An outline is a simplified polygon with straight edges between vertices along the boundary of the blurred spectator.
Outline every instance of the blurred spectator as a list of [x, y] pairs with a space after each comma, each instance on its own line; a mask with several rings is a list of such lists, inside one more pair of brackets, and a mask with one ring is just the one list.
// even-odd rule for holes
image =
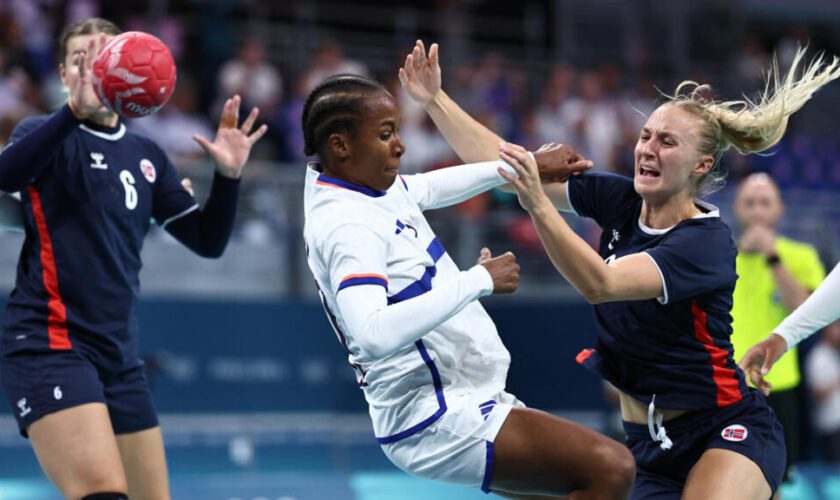
[[735, 64], [737, 73], [745, 88], [759, 88], [763, 87], [764, 76], [771, 63], [771, 57], [758, 36], [754, 34], [749, 34], [743, 44]]
[[266, 60], [265, 47], [260, 39], [253, 37], [249, 37], [244, 40], [236, 57], [223, 65], [218, 76], [219, 85], [216, 108], [220, 110], [223, 103], [228, 97], [238, 94], [242, 97], [244, 110], [253, 107], [258, 107], [264, 116], [277, 108], [283, 94], [283, 84], [280, 73], [276, 67]]
[[574, 69], [569, 64], [559, 64], [553, 67], [542, 94], [542, 99], [536, 109], [535, 116], [537, 134], [541, 143], [571, 143], [572, 137], [571, 125], [567, 120], [569, 114], [566, 110], [568, 100], [572, 93], [576, 77]]
[[620, 114], [612, 101], [604, 96], [601, 78], [598, 73], [590, 72], [581, 76], [579, 84], [579, 96], [570, 99], [566, 108], [567, 115], [566, 120], [571, 126], [570, 138], [568, 142], [585, 157], [593, 161], [595, 169], [614, 171], [615, 167], [616, 150], [620, 142], [622, 132], [621, 127]]
[[[735, 213], [741, 232], [737, 242], [739, 251], [736, 261], [736, 271], [739, 276], [733, 297], [733, 333], [731, 338], [736, 359], [740, 358], [749, 348], [765, 338], [786, 316], [803, 302], [825, 277], [825, 271], [815, 248], [811, 245], [779, 236], [776, 231], [785, 210], [777, 184], [767, 174], [758, 173], [747, 177], [738, 187], [735, 203]], [[766, 378], [773, 386], [767, 400], [784, 428], [788, 469], [800, 459], [800, 444], [797, 436], [800, 428], [800, 416], [798, 387], [801, 380], [795, 347], [780, 358]]]
[[795, 25], [781, 38], [776, 43], [774, 52], [781, 68], [786, 69], [790, 67], [797, 49], [799, 46], [807, 46], [809, 43], [809, 34], [807, 28], [802, 25]]
[[20, 32], [20, 38], [21, 46], [25, 55], [27, 68], [34, 80], [40, 83], [42, 79], [52, 71], [54, 66], [53, 51], [57, 16], [59, 9], [63, 7], [62, 2], [55, 0], [9, 0], [8, 5], [17, 25], [23, 28]]
[[327, 40], [320, 47], [315, 57], [312, 65], [303, 77], [303, 93], [306, 95], [321, 82], [330, 76], [343, 73], [369, 76], [368, 68], [360, 62], [345, 58], [341, 47], [335, 40]]
[[215, 132], [206, 117], [197, 111], [197, 91], [195, 82], [191, 76], [182, 72], [179, 76], [174, 92], [170, 100], [160, 111], [153, 115], [132, 120], [128, 123], [131, 129], [152, 139], [163, 148], [176, 165], [190, 159], [203, 158], [205, 154], [203, 149], [191, 138], [196, 134], [201, 134], [206, 137], [213, 137]]
[[444, 163], [459, 163], [448, 143], [439, 132], [430, 118], [426, 115], [418, 126], [402, 127], [400, 134], [405, 147], [405, 152], [400, 162], [400, 173], [411, 174], [430, 170]]
[[26, 73], [19, 66], [7, 67], [6, 50], [0, 46], [0, 116], [21, 119], [26, 116], [37, 113], [37, 109], [26, 101], [31, 101], [36, 90]]
[[815, 426], [823, 449], [825, 461], [836, 463], [840, 463], [840, 322], [835, 322], [826, 327], [823, 331], [819, 343], [810, 351], [805, 363], [806, 372], [809, 388], [814, 402], [813, 413]]

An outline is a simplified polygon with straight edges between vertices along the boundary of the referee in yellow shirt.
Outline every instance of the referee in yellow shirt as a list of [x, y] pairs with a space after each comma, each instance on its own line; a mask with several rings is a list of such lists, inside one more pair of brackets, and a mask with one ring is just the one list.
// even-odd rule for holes
[[[777, 235], [776, 228], [784, 210], [778, 185], [766, 174], [758, 173], [750, 176], [740, 184], [735, 201], [735, 214], [741, 229], [738, 245], [739, 251], [736, 261], [736, 269], [739, 276], [733, 298], [733, 334], [731, 338], [737, 361], [752, 346], [764, 339], [786, 316], [803, 302], [825, 277], [825, 270], [814, 247], [806, 243], [796, 241]], [[800, 377], [796, 348], [786, 353], [773, 367], [766, 379], [773, 385], [768, 400], [783, 425], [788, 456], [788, 468], [799, 460], [800, 448], [797, 434], [800, 427], [799, 397], [797, 393]]]

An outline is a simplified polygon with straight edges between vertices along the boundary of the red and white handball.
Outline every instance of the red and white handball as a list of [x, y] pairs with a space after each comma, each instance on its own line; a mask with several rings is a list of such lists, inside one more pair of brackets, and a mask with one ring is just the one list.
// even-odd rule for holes
[[160, 39], [148, 33], [135, 31], [123, 33], [111, 39], [100, 51], [93, 63], [92, 80], [94, 88], [101, 102], [109, 109], [124, 117], [135, 118], [153, 114], [163, 107], [172, 94], [175, 87], [177, 69], [170, 51]]

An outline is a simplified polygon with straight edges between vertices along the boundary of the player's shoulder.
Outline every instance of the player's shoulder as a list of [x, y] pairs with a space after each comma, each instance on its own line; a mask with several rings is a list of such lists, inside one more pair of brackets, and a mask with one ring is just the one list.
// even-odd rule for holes
[[163, 149], [153, 140], [147, 136], [137, 132], [129, 128], [127, 128], [124, 135], [123, 142], [143, 149], [155, 154], [161, 155], [165, 155]]
[[308, 222], [312, 223], [313, 227], [317, 227], [320, 234], [329, 233], [342, 226], [351, 225], [370, 229], [376, 232], [382, 231], [386, 224], [386, 213], [377, 206], [357, 197], [349, 196], [345, 193], [335, 193], [331, 196], [324, 196], [316, 198], [307, 216]]
[[13, 131], [13, 135], [25, 134], [41, 125], [49, 119], [51, 115], [33, 115], [27, 117], [23, 119], [14, 127]]

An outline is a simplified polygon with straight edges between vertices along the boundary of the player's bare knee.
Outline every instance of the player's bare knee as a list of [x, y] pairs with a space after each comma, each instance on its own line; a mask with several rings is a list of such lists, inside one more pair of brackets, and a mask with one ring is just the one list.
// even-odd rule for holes
[[599, 484], [606, 487], [615, 492], [629, 492], [635, 479], [636, 469], [635, 460], [630, 451], [619, 443], [610, 440], [597, 445], [594, 451], [598, 457], [598, 461], [602, 466], [602, 470], [595, 475]]

